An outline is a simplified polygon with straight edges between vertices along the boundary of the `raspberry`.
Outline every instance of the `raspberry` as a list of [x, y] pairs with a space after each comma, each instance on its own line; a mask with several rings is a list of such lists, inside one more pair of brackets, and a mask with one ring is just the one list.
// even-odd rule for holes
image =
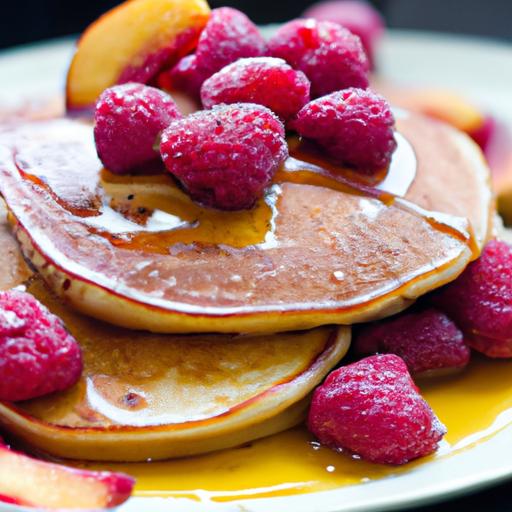
[[420, 395], [408, 372], [404, 361], [394, 354], [372, 356], [332, 372], [323, 384], [315, 390], [309, 412], [308, 427], [320, 442], [334, 449], [345, 449], [373, 462], [391, 464], [402, 464], [435, 451], [446, 430], [425, 401]]
[[304, 72], [311, 82], [311, 93], [313, 97], [323, 96], [332, 92], [350, 87], [367, 88], [369, 83], [368, 79], [369, 63], [359, 38], [343, 27], [335, 23], [324, 21], [319, 22], [313, 19], [291, 21], [281, 27], [269, 42], [269, 52], [271, 56], [284, 59], [293, 67]]
[[174, 120], [182, 117], [171, 97], [158, 89], [140, 84], [129, 83], [115, 86], [105, 90], [101, 95], [96, 105], [94, 134], [98, 155], [104, 166], [113, 173], [121, 174], [133, 171], [150, 170], [159, 164], [159, 156], [154, 147], [160, 132]]
[[231, 63], [241, 58], [264, 56], [267, 52], [267, 45], [257, 28], [244, 13], [229, 7], [221, 7], [212, 11], [210, 18], [200, 37], [196, 52], [198, 65], [201, 71], [207, 72], [209, 76]]
[[474, 349], [491, 357], [502, 358], [512, 357], [512, 246], [500, 240], [492, 240], [487, 245], [478, 260], [470, 264], [458, 279], [444, 287], [432, 296], [432, 302], [454, 319], [465, 334], [469, 344]]
[[[13, 290], [0, 292], [1, 329], [0, 340], [0, 400], [11, 401], [26, 400], [69, 388], [77, 382], [82, 372], [82, 360], [80, 348], [72, 336], [68, 333], [60, 319], [51, 313], [30, 294]], [[3, 322], [7, 317], [7, 323]]]
[[453, 322], [443, 313], [432, 308], [417, 312], [408, 312], [393, 318], [367, 325], [356, 335], [354, 345], [356, 353], [360, 355], [366, 355], [378, 353], [391, 353], [400, 356], [407, 365], [410, 372], [416, 376], [426, 372], [463, 368], [468, 364], [470, 357], [470, 351], [465, 343], [463, 334]]
[[298, 114], [293, 126], [301, 136], [314, 140], [332, 157], [338, 162], [354, 167], [363, 172], [370, 173], [386, 168], [390, 163], [392, 154], [396, 148], [396, 142], [394, 138], [394, 118], [388, 103], [381, 97], [371, 91], [351, 88], [343, 91], [336, 92], [313, 101], [306, 105]]
[[284, 127], [277, 117], [267, 108], [257, 104], [235, 104], [217, 106], [208, 111], [200, 111], [182, 120], [172, 123], [162, 136], [161, 151], [162, 157], [167, 168], [183, 185], [193, 199], [207, 206], [228, 210], [236, 210], [250, 208], [263, 193], [281, 163], [288, 155], [288, 149], [285, 137]]
[[313, 18], [319, 21], [329, 21], [337, 23], [341, 25], [359, 37], [372, 67], [375, 60], [375, 49], [383, 34], [385, 25], [383, 19], [377, 10], [367, 2], [363, 1], [337, 0], [329, 0], [324, 2], [320, 2], [314, 5], [304, 12], [304, 18]]
[[198, 70], [197, 63], [197, 59], [195, 54], [183, 57], [168, 73], [169, 88], [188, 92], [191, 96], [198, 97], [201, 86], [207, 76], [205, 76]]
[[170, 77], [171, 88], [182, 90], [195, 97], [199, 96], [201, 85], [205, 80], [226, 66], [242, 58], [256, 57], [266, 55], [267, 51], [267, 46], [258, 29], [244, 13], [229, 7], [215, 8], [211, 13], [210, 18], [199, 39], [195, 55], [190, 55], [181, 59], [170, 72]]
[[201, 98], [204, 108], [210, 108], [217, 104], [223, 103], [228, 104], [242, 102], [261, 104], [269, 108], [285, 121], [293, 117], [309, 100], [310, 84], [303, 72], [293, 70], [284, 60], [267, 57], [240, 59], [227, 66], [209, 78], [203, 85], [201, 91]]

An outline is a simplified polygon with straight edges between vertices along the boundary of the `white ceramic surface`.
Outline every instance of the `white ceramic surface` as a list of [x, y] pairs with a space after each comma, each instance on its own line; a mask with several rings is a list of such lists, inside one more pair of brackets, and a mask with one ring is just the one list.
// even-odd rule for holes
[[[246, 500], [242, 502], [216, 503], [206, 500], [200, 503], [180, 499], [134, 498], [118, 510], [126, 512], [281, 512], [286, 509], [295, 512], [344, 512], [394, 510], [427, 503], [467, 492], [512, 477], [512, 414], [503, 414], [488, 432], [499, 432], [449, 457], [443, 457], [415, 468], [400, 476], [326, 492], [286, 497]], [[390, 33], [381, 48], [379, 58], [380, 68], [384, 75], [398, 83], [447, 87], [464, 93], [467, 97], [512, 123], [512, 47], [478, 39], [458, 38], [431, 34], [396, 31]], [[72, 53], [72, 40], [61, 40], [7, 51], [0, 54], [0, 106], [16, 106], [30, 99], [55, 96], [62, 90], [66, 68]], [[19, 512], [24, 509], [0, 504], [0, 512]]]

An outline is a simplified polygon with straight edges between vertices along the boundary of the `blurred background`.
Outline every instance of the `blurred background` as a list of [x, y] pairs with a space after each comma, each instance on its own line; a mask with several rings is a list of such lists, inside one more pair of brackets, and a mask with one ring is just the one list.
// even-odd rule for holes
[[[512, 41], [512, 0], [488, 0], [484, 2], [480, 0], [375, 0], [371, 2], [380, 10], [391, 27], [442, 31], [447, 32], [480, 35]], [[112, 0], [18, 0], [13, 2], [3, 1], [0, 19], [0, 48], [51, 38], [79, 33], [99, 15], [120, 2]], [[267, 23], [284, 21], [300, 15], [303, 10], [314, 2], [306, 0], [210, 0], [212, 7], [228, 5], [240, 8], [258, 23]]]

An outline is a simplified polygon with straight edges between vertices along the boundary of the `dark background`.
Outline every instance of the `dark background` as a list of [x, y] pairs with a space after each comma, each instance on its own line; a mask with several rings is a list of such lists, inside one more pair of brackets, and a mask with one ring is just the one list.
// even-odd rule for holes
[[[512, 0], [374, 0], [373, 2], [385, 16], [390, 27], [414, 28], [483, 35], [512, 41]], [[0, 29], [0, 48], [50, 38], [79, 33], [99, 15], [120, 2], [113, 0], [1, 0]], [[212, 7], [228, 5], [240, 8], [258, 23], [266, 23], [283, 21], [299, 15], [305, 8], [314, 2], [310, 0], [210, 0]]]
[[[431, 30], [447, 32], [480, 35], [512, 42], [512, 0], [373, 0], [373, 4], [381, 11], [390, 27]], [[113, 0], [21, 0], [11, 1], [1, 0], [0, 29], [0, 48], [79, 33], [99, 15], [120, 2]], [[314, 2], [310, 0], [209, 0], [212, 7], [227, 5], [237, 7], [246, 12], [256, 23], [268, 23], [284, 21], [300, 15], [303, 10]], [[512, 484], [507, 483], [498, 487], [437, 506], [425, 508], [417, 512], [456, 512], [478, 510], [489, 512], [512, 512]], [[510, 458], [511, 452], [503, 455]]]

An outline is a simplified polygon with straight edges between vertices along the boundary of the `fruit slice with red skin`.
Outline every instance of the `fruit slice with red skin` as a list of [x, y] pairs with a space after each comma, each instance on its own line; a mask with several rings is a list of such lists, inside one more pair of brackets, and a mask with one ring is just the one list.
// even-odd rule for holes
[[498, 211], [508, 225], [512, 224], [512, 131], [508, 125], [501, 120], [485, 114], [481, 109], [460, 95], [448, 90], [438, 89], [421, 89], [401, 87], [378, 80], [373, 80], [372, 86], [383, 95], [394, 105], [438, 119], [447, 123], [466, 133], [474, 139], [483, 149], [490, 168], [495, 192], [498, 198]]
[[11, 450], [5, 446], [0, 446], [0, 501], [20, 505], [47, 509], [90, 509], [109, 508], [122, 504], [130, 497], [134, 484], [134, 478], [121, 473], [97, 472], [81, 470], [38, 460]]
[[164, 68], [171, 66], [194, 48], [200, 33], [209, 18], [209, 8], [205, 0], [130, 0], [106, 13], [88, 27], [78, 42], [77, 50], [68, 72], [66, 88], [66, 103], [68, 112], [78, 114], [83, 111], [89, 112], [98, 97], [106, 88], [119, 83], [134, 82], [148, 83]]

